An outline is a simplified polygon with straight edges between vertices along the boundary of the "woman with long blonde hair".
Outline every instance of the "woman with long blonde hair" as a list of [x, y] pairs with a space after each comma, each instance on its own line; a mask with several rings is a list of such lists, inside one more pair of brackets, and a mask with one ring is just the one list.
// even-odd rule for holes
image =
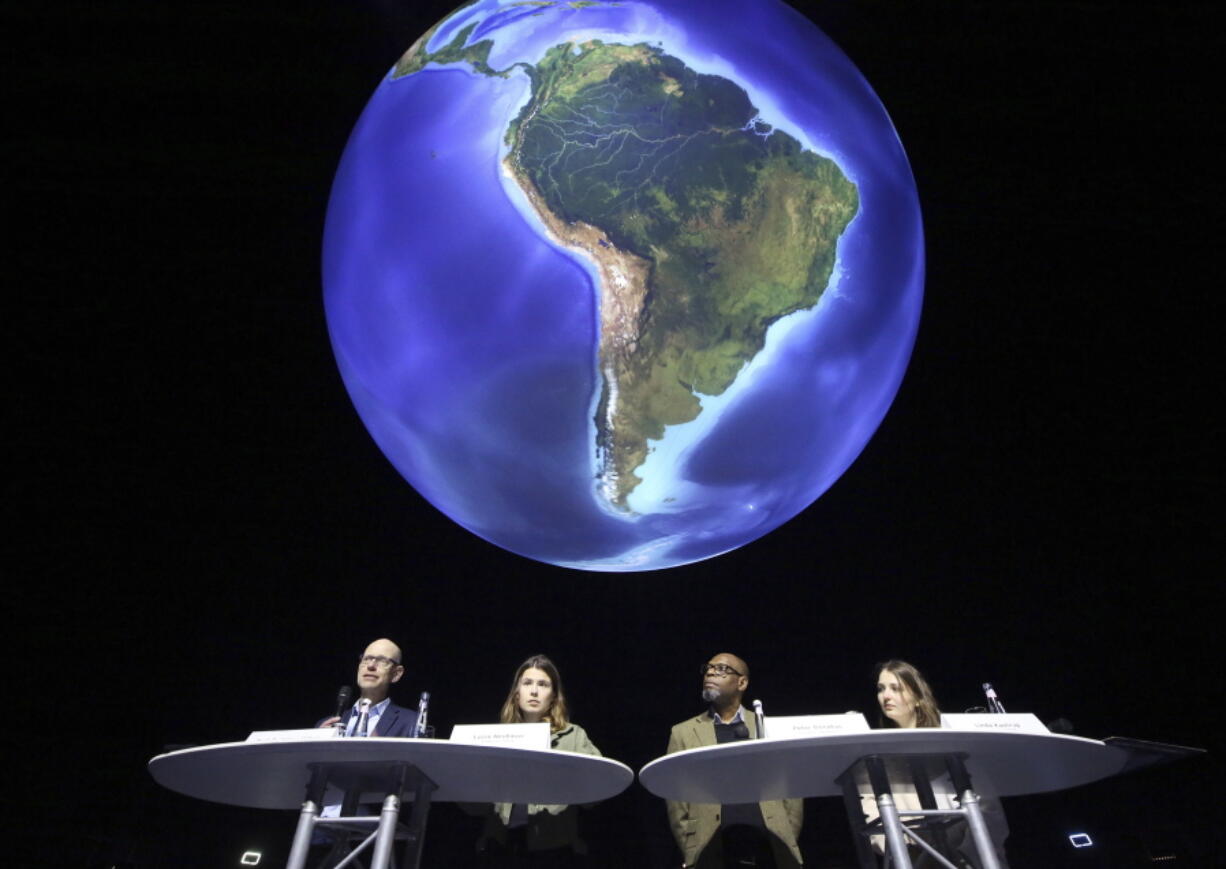
[[[587, 848], [578, 835], [577, 806], [498, 803], [493, 805], [477, 847], [492, 867], [569, 867], [578, 865]], [[551, 747], [556, 750], [600, 756], [600, 752], [580, 726], [571, 721], [560, 675], [555, 664], [544, 654], [529, 656], [517, 669], [499, 716], [503, 724], [548, 722], [550, 729]]]

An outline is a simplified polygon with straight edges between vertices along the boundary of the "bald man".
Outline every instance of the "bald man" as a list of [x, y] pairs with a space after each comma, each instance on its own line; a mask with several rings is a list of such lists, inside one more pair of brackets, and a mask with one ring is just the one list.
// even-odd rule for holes
[[[670, 826], [684, 860], [683, 866], [703, 869], [755, 867], [759, 869], [802, 866], [803, 861], [797, 842], [803, 820], [803, 800], [775, 801], [728, 805], [667, 801]], [[756, 720], [740, 703], [749, 683], [749, 668], [742, 659], [729, 653], [721, 653], [711, 658], [702, 669], [702, 698], [708, 704], [705, 712], [672, 727], [667, 753], [757, 737]]]
[[[359, 692], [358, 700], [339, 717], [333, 716], [318, 722], [318, 727], [331, 727], [340, 722], [344, 736], [364, 736], [413, 738], [418, 712], [395, 705], [390, 698], [390, 687], [402, 678], [405, 672], [401, 649], [389, 639], [381, 638], [369, 644], [359, 658], [356, 679]], [[330, 848], [319, 864], [322, 868], [336, 866], [350, 853], [351, 844], [349, 835], [317, 829], [311, 838], [314, 849]], [[320, 818], [336, 818], [343, 807], [338, 802], [323, 806]], [[372, 812], [364, 805], [353, 809], [359, 815], [368, 815]], [[364, 719], [361, 713], [363, 700], [370, 702]]]
[[[398, 706], [389, 697], [391, 686], [402, 678], [405, 672], [400, 647], [385, 637], [369, 644], [359, 659], [356, 679], [360, 698], [340, 717], [331, 717], [320, 722], [319, 727], [330, 727], [341, 721], [346, 736], [363, 735], [386, 737], [413, 737], [417, 712]], [[370, 704], [365, 723], [361, 720], [360, 708], [364, 699]]]

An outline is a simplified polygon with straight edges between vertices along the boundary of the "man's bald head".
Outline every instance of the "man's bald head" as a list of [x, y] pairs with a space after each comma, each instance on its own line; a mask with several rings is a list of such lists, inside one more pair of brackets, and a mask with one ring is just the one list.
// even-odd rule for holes
[[388, 696], [390, 686], [403, 676], [402, 653], [400, 647], [389, 639], [381, 638], [368, 645], [361, 658], [357, 672], [357, 684], [362, 697], [368, 699], [373, 703], [378, 703]]
[[730, 653], [725, 652], [714, 656], [709, 663], [724, 663], [732, 667], [747, 679], [749, 678], [749, 668], [747, 663], [740, 657]]
[[386, 638], [382, 638], [374, 641], [368, 646], [364, 654], [381, 655], [385, 656], [399, 663], [402, 663], [402, 652], [399, 646], [394, 642]]
[[719, 653], [708, 660], [703, 671], [703, 699], [718, 709], [734, 708], [739, 707], [743, 695], [749, 684], [749, 668], [745, 661], [739, 657], [730, 653]]

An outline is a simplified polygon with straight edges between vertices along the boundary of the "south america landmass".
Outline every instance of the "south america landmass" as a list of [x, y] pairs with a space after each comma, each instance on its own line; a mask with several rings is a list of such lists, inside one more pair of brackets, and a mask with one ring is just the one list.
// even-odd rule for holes
[[[531, 78], [530, 96], [507, 130], [504, 169], [515, 179], [555, 242], [593, 262], [599, 278], [601, 394], [595, 419], [602, 495], [613, 507], [628, 511], [627, 498], [641, 481], [636, 472], [667, 427], [693, 421], [702, 410], [699, 395], [721, 395], [764, 345], [767, 328], [781, 317], [815, 306], [830, 283], [838, 239], [859, 210], [858, 190], [833, 161], [803, 148], [795, 138], [762, 122], [743, 87], [723, 77], [698, 73], [657, 46], [609, 44], [594, 40], [556, 45], [536, 64], [516, 64]], [[427, 33], [398, 62], [392, 76], [410, 75], [431, 63], [465, 62], [481, 74], [506, 77], [514, 67], [497, 72], [488, 65], [491, 39], [465, 46], [473, 28], [469, 26], [436, 53], [426, 53]]]

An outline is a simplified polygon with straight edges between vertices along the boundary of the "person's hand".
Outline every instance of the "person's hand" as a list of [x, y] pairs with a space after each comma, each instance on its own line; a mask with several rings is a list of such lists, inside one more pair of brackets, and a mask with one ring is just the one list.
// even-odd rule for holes
[[342, 719], [337, 716], [333, 716], [322, 721], [318, 726], [321, 728], [327, 728], [332, 727]]

